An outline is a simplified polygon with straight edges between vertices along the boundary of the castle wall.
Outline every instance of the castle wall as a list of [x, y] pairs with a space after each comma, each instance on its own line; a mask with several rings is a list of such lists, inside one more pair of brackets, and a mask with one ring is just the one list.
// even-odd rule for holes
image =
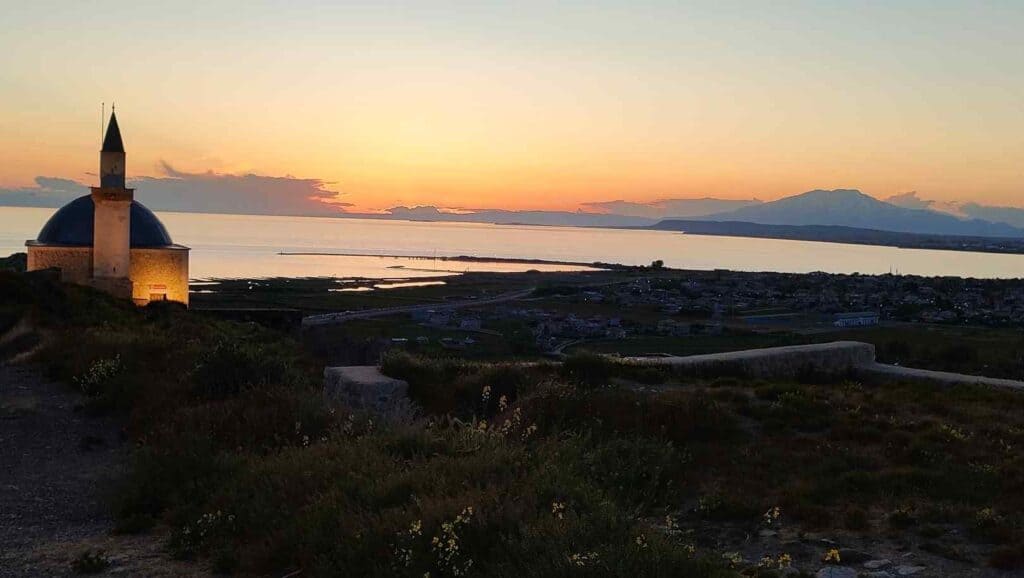
[[80, 284], [89, 284], [92, 274], [92, 247], [80, 247], [49, 245], [28, 245], [27, 250], [28, 257], [27, 270], [32, 271], [53, 268], [61, 269], [61, 281]]
[[188, 287], [189, 274], [188, 263], [189, 249], [180, 246], [157, 248], [131, 248], [131, 272], [130, 277], [133, 283], [133, 299], [137, 304], [144, 305], [154, 298], [163, 297], [167, 300], [188, 304], [189, 300]]

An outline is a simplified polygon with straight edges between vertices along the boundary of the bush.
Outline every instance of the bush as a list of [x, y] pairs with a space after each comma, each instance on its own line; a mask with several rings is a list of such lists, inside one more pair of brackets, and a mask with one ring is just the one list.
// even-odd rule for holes
[[72, 569], [75, 573], [82, 574], [98, 574], [110, 567], [111, 563], [102, 550], [95, 550], [89, 549], [80, 553], [72, 562]]
[[286, 383], [288, 376], [288, 362], [283, 356], [269, 348], [256, 346], [231, 340], [218, 342], [209, 350], [202, 354], [193, 371], [192, 378], [194, 395], [204, 399], [222, 399], [237, 395], [244, 389], [252, 387]]
[[573, 353], [565, 359], [561, 367], [561, 373], [564, 378], [586, 389], [593, 389], [608, 385], [611, 378], [615, 373], [616, 363], [604, 355], [587, 352]]

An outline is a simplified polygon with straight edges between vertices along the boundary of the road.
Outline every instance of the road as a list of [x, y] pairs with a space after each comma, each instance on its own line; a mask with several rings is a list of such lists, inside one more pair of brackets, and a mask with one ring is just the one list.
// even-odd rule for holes
[[520, 299], [528, 296], [535, 290], [534, 286], [529, 288], [505, 293], [493, 297], [478, 299], [393, 307], [323, 314], [307, 316], [302, 319], [302, 327], [309, 327], [344, 323], [351, 320], [364, 319], [431, 310], [436, 311], [445, 311], [471, 307], [484, 306]]

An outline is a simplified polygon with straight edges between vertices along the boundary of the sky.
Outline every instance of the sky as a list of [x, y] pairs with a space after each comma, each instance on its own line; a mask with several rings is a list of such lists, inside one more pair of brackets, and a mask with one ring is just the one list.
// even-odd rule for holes
[[563, 2], [154, 2], [0, 1], [0, 190], [35, 188], [41, 177], [92, 184], [98, 161], [101, 102], [116, 101], [131, 176], [143, 179], [258, 179], [286, 183], [284, 195], [296, 195], [292, 178], [336, 210], [375, 211], [395, 206], [572, 210], [611, 200], [638, 202], [697, 197], [770, 200], [812, 189], [856, 188], [881, 198], [914, 190], [926, 199], [1024, 207], [1024, 2], [863, 1]]

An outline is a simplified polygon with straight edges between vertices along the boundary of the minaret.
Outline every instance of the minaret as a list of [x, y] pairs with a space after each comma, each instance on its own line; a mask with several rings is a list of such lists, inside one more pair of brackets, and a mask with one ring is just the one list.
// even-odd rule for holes
[[90, 188], [94, 205], [93, 276], [94, 284], [115, 295], [132, 298], [132, 284], [129, 278], [130, 270], [130, 220], [133, 189], [125, 188], [125, 152], [116, 117], [112, 111], [100, 154], [100, 186]]

